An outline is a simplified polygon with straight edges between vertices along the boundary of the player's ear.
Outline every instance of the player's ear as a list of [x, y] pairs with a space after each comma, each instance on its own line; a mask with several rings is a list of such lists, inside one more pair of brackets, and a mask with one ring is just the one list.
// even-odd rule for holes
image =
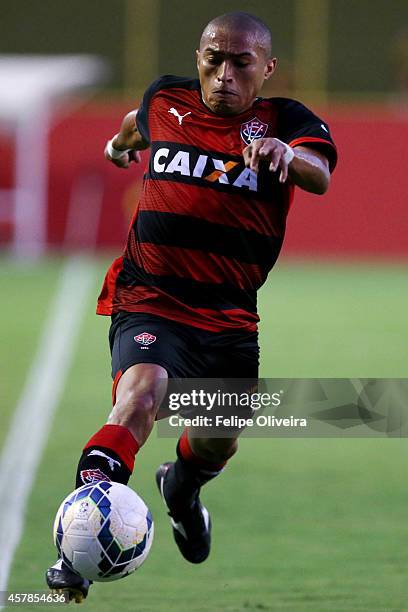
[[200, 56], [200, 51], [198, 50], [196, 50], [196, 62], [197, 68], [199, 68]]
[[271, 77], [275, 70], [277, 65], [277, 58], [272, 58], [268, 60], [267, 61], [265, 68], [264, 76], [265, 80], [269, 79]]

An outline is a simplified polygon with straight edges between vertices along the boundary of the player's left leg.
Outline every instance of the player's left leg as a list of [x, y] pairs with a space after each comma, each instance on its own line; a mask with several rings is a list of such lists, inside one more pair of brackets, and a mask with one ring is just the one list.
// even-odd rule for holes
[[223, 470], [227, 462], [237, 451], [238, 443], [236, 438], [227, 438], [195, 437], [193, 428], [183, 432], [177, 446], [177, 459], [174, 463], [170, 462], [161, 465], [156, 474], [157, 485], [169, 511], [175, 540], [184, 558], [192, 563], [201, 563], [209, 556], [211, 544], [211, 521], [208, 511], [202, 504], [199, 498], [201, 487], [218, 476]]
[[[208, 511], [201, 503], [199, 495], [201, 487], [218, 476], [224, 469], [228, 461], [237, 451], [239, 430], [228, 430], [219, 437], [220, 432], [198, 430], [190, 428], [185, 430], [177, 444], [177, 458], [175, 462], [168, 462], [160, 465], [156, 473], [156, 481], [170, 516], [174, 538], [184, 558], [193, 563], [200, 563], [208, 557], [211, 544], [211, 523]], [[218, 334], [201, 332], [200, 337], [201, 346], [198, 355], [202, 363], [202, 369], [191, 376], [201, 378], [222, 378], [228, 387], [230, 379], [234, 379], [232, 391], [236, 390], [237, 379], [241, 379], [238, 385], [242, 391], [251, 389], [258, 376], [259, 350], [256, 333], [226, 333]]]

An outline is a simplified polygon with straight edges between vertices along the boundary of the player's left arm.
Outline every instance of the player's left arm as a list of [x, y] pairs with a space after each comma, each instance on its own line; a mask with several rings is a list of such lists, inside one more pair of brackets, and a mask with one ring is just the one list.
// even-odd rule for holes
[[269, 171], [274, 172], [280, 168], [279, 182], [284, 183], [289, 178], [294, 184], [307, 191], [317, 194], [324, 194], [329, 187], [330, 179], [329, 161], [323, 153], [309, 147], [303, 146], [290, 147], [285, 143], [276, 138], [265, 138], [255, 140], [243, 150], [243, 154], [246, 166], [257, 173], [260, 161], [269, 161]]
[[337, 151], [327, 123], [298, 101], [286, 98], [270, 98], [273, 112], [277, 112], [274, 137], [256, 139], [244, 149], [243, 154], [246, 166], [257, 172], [260, 161], [269, 162], [269, 172], [279, 172], [278, 177], [280, 182], [284, 184], [287, 180], [305, 190], [317, 194], [322, 194], [326, 192], [330, 183], [330, 175], [333, 171], [337, 162]]
[[288, 176], [293, 183], [306, 191], [317, 194], [323, 194], [328, 190], [330, 183], [330, 174], [328, 158], [322, 153], [305, 146], [297, 146], [293, 148], [294, 154], [293, 160], [288, 165], [287, 172]]

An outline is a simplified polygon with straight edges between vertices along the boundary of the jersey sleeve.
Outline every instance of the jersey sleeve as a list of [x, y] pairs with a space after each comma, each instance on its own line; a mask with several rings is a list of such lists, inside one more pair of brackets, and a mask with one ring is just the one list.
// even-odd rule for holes
[[139, 131], [144, 141], [150, 144], [149, 115], [149, 109], [151, 100], [155, 93], [161, 89], [163, 84], [164, 77], [160, 77], [153, 82], [147, 89], [144, 94], [136, 116], [136, 124]]
[[188, 77], [180, 77], [172, 75], [164, 75], [155, 80], [147, 89], [144, 94], [136, 116], [136, 125], [144, 141], [150, 144], [149, 114], [151, 101], [155, 94], [161, 90], [176, 87], [180, 87], [190, 89], [198, 89], [198, 79], [192, 79]]
[[281, 140], [293, 147], [300, 145], [304, 145], [322, 152], [328, 158], [330, 171], [332, 173], [337, 163], [337, 152], [336, 147], [330, 134], [330, 130], [327, 123], [298, 101], [287, 99], [280, 99], [278, 119], [278, 133]]

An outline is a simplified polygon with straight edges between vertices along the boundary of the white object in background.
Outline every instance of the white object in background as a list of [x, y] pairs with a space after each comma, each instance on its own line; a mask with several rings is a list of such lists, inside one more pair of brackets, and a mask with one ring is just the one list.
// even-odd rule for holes
[[33, 259], [43, 255], [46, 245], [48, 166], [48, 138], [52, 115], [52, 104], [58, 96], [69, 93], [78, 88], [93, 85], [101, 81], [106, 73], [105, 63], [100, 58], [86, 55], [33, 56], [15, 55], [2, 55], [0, 59], [0, 127], [12, 128], [15, 137], [16, 149], [15, 155], [14, 224], [13, 252], [16, 256]]

